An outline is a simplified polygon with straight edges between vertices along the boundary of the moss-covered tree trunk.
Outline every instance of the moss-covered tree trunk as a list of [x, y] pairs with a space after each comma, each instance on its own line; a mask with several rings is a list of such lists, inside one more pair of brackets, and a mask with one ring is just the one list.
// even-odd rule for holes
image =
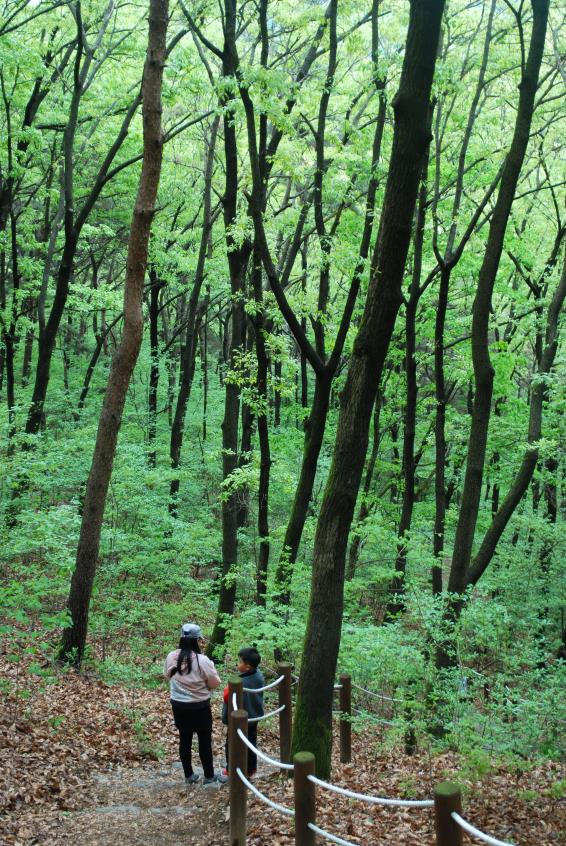
[[423, 158], [430, 142], [428, 114], [444, 0], [414, 0], [411, 6], [408, 34], [399, 89], [394, 101], [395, 124], [393, 144], [377, 243], [373, 258], [369, 289], [342, 397], [334, 455], [324, 495], [315, 538], [311, 595], [303, 652], [293, 743], [294, 750], [307, 749], [315, 754], [318, 774], [325, 778], [330, 772], [333, 685], [340, 640], [346, 547], [365, 459], [372, 410], [391, 336], [402, 298], [401, 290]]

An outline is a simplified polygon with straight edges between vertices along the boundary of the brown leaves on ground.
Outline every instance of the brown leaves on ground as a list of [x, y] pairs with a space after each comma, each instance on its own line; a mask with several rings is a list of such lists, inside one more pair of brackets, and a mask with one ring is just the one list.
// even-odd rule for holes
[[[13, 665], [0, 658], [0, 686], [5, 692], [0, 713], [0, 843], [12, 846], [78, 844], [86, 825], [94, 844], [116, 844], [139, 829], [140, 843], [150, 846], [181, 842], [202, 846], [228, 843], [228, 825], [224, 821], [228, 790], [184, 792], [181, 772], [170, 769], [177, 756], [177, 741], [166, 691], [127, 690], [72, 671], [44, 679], [30, 672], [23, 661]], [[559, 846], [566, 843], [566, 803], [553, 788], [566, 774], [565, 768], [551, 763], [520, 773], [494, 769], [479, 781], [466, 783], [463, 814], [473, 825], [498, 838], [524, 846]], [[412, 756], [386, 750], [380, 735], [372, 730], [353, 738], [353, 764], [340, 766], [338, 749], [334, 749], [332, 783], [369, 795], [418, 799], [431, 798], [435, 783], [446, 779], [459, 780], [457, 756], [449, 753], [431, 758], [423, 753]], [[422, 846], [434, 843], [434, 821], [431, 809], [374, 806], [317, 789], [317, 826], [352, 843], [386, 846]], [[248, 846], [289, 846], [294, 843], [292, 821], [249, 796]], [[260, 762], [256, 785], [269, 799], [292, 808], [293, 782]], [[278, 759], [276, 722], [260, 727], [260, 747]], [[220, 763], [224, 731], [217, 718], [214, 743], [217, 767]], [[161, 750], [162, 762], [148, 761]]]
[[[552, 763], [518, 774], [496, 769], [478, 782], [463, 781], [459, 773], [458, 755], [447, 753], [431, 758], [424, 753], [408, 756], [398, 751], [384, 752], [379, 734], [353, 736], [351, 765], [339, 764], [339, 749], [335, 742], [331, 783], [358, 793], [387, 798], [432, 799], [435, 784], [449, 779], [464, 784], [463, 817], [491, 836], [523, 846], [555, 846], [566, 843], [566, 799], [553, 798], [553, 786], [566, 777], [566, 767]], [[428, 808], [410, 808], [374, 805], [344, 797], [317, 787], [317, 826], [354, 844], [378, 844], [382, 846], [422, 846], [435, 843], [433, 810]], [[253, 796], [248, 807], [248, 846], [262, 846], [269, 843], [287, 846], [294, 844], [292, 820], [269, 809]], [[271, 800], [289, 808], [293, 807], [293, 781], [274, 773], [258, 780], [257, 787]], [[277, 758], [277, 738], [274, 734], [269, 741], [270, 754]], [[464, 842], [471, 842], [464, 834]]]

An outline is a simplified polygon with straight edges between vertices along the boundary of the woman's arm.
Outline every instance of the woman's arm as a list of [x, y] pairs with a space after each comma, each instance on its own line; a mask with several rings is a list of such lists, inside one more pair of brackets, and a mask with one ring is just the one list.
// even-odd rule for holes
[[176, 650], [168, 654], [165, 660], [164, 675], [169, 679], [177, 672], [178, 650]]
[[220, 678], [214, 664], [210, 659], [206, 658], [206, 663], [204, 667], [205, 681], [207, 688], [212, 691], [216, 689], [220, 684]]

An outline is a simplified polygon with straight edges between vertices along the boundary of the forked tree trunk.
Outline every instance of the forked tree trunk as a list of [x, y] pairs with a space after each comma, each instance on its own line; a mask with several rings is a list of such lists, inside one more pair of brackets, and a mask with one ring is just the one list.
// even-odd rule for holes
[[142, 341], [143, 329], [142, 301], [149, 239], [161, 169], [163, 141], [161, 127], [161, 90], [165, 57], [168, 8], [168, 0], [150, 0], [148, 49], [145, 63], [143, 83], [143, 164], [130, 233], [124, 294], [124, 328], [121, 342], [113, 359], [100, 418], [90, 474], [87, 483], [75, 570], [72, 578], [68, 604], [72, 625], [64, 631], [59, 656], [67, 662], [80, 665], [84, 653], [87, 631], [89, 606], [96, 567], [106, 498], [127, 391]]
[[529, 53], [519, 89], [519, 102], [512, 142], [508, 153], [492, 218], [473, 307], [472, 330], [472, 354], [475, 388], [462, 501], [454, 542], [454, 550], [448, 588], [451, 593], [462, 593], [466, 588], [481, 494], [493, 387], [494, 371], [490, 358], [488, 333], [493, 288], [499, 265], [507, 225], [519, 176], [528, 144], [541, 62], [543, 53], [548, 14], [548, 0], [532, 0], [533, 20]]
[[[475, 584], [491, 561], [495, 546], [528, 485], [535, 467], [538, 453], [536, 449], [528, 449], [515, 481], [493, 520], [473, 561], [472, 554], [481, 494], [493, 390], [494, 372], [489, 350], [489, 325], [493, 288], [500, 261], [506, 229], [529, 139], [539, 74], [543, 54], [548, 16], [548, 0], [532, 0], [533, 20], [528, 57], [522, 74], [518, 106], [513, 137], [503, 170], [497, 199], [493, 213], [473, 307], [472, 328], [472, 357], [475, 387], [465, 475], [448, 587], [449, 594], [463, 594], [469, 584]], [[436, 659], [437, 668], [453, 667], [456, 659], [453, 644], [447, 641], [439, 644]], [[542, 412], [542, 400], [538, 411], [537, 386], [531, 396], [531, 418], [529, 424], [529, 440], [534, 427], [539, 426]], [[452, 599], [446, 611], [446, 618], [451, 621], [459, 616], [463, 601]], [[533, 417], [534, 410], [538, 413], [538, 423]]]
[[346, 382], [342, 395], [336, 442], [315, 536], [310, 606], [302, 657], [301, 676], [293, 738], [293, 750], [309, 750], [315, 754], [317, 775], [325, 779], [330, 773], [333, 687], [341, 632], [346, 547], [365, 459], [372, 408], [401, 300], [401, 286], [409, 243], [423, 157], [429, 145], [428, 114], [444, 1], [437, 0], [413, 0], [399, 90], [394, 101], [395, 129], [383, 208], [364, 313], [354, 345]]
[[539, 448], [538, 443], [542, 434], [542, 421], [544, 402], [547, 392], [545, 377], [551, 372], [557, 351], [560, 316], [566, 297], [566, 255], [565, 253], [561, 276], [548, 308], [545, 329], [544, 348], [538, 362], [537, 372], [531, 387], [529, 409], [529, 424], [526, 447], [521, 464], [510, 487], [480, 545], [470, 565], [467, 575], [467, 585], [475, 585], [482, 576], [492, 559], [498, 542], [516, 508], [527, 491], [539, 458]]
[[[480, 99], [485, 87], [496, 0], [492, 0], [485, 33], [483, 51], [475, 91], [470, 106], [462, 143], [459, 154], [454, 197], [451, 216], [452, 220], [443, 257], [435, 248], [440, 267], [440, 281], [435, 321], [434, 356], [436, 409], [435, 422], [435, 513], [433, 543], [434, 562], [431, 575], [433, 595], [439, 595], [442, 591], [442, 559], [444, 552], [444, 542], [446, 515], [449, 500], [445, 475], [445, 466], [447, 455], [446, 432], [446, 408], [448, 401], [444, 362], [444, 338], [451, 273], [457, 263], [462, 244], [455, 250], [455, 245], [464, 190], [467, 155], [474, 126], [480, 111]], [[436, 205], [438, 201], [440, 170], [440, 148], [436, 149], [436, 181], [433, 214], [435, 229], [434, 244], [436, 240]], [[437, 123], [439, 127], [441, 114], [439, 109]]]

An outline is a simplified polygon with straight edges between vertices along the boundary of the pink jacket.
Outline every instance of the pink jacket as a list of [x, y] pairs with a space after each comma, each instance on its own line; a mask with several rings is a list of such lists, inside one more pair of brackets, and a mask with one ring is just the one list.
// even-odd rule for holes
[[170, 681], [170, 695], [173, 700], [184, 702], [203, 702], [209, 699], [211, 691], [217, 688], [220, 683], [220, 678], [212, 661], [206, 655], [191, 653], [191, 669], [189, 673], [185, 672], [181, 673], [175, 672], [180, 651], [176, 649], [168, 654], [165, 663], [165, 675]]

